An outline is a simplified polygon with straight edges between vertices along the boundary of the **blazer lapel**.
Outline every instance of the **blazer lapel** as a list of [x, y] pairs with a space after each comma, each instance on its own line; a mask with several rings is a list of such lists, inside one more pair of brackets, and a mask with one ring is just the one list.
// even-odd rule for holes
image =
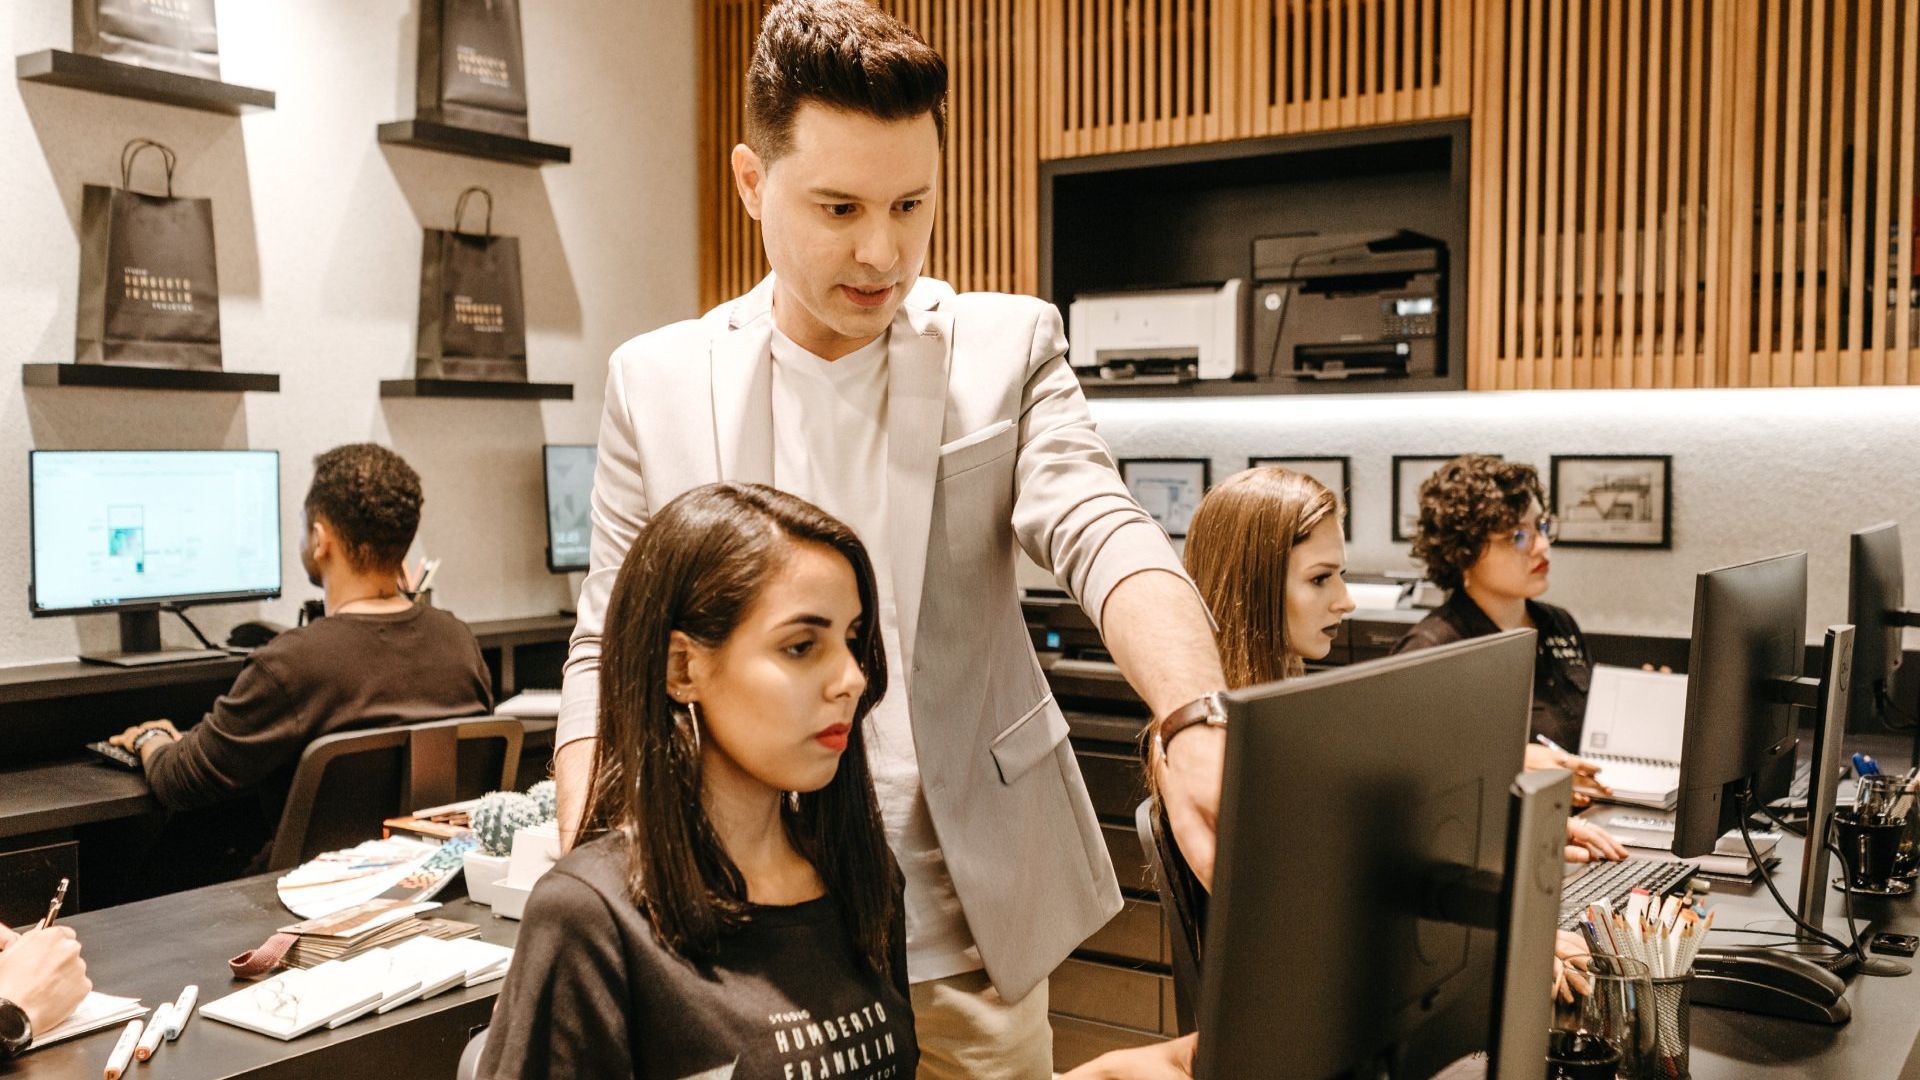
[[729, 482], [773, 484], [773, 456], [770, 353], [773, 328], [772, 309], [773, 278], [769, 275], [735, 304], [724, 333], [714, 340], [710, 355], [713, 420], [718, 479]]
[[891, 328], [888, 359], [888, 468], [889, 544], [896, 556], [893, 561], [894, 594], [903, 666], [910, 671], [924, 579], [937, 465], [943, 429], [951, 345], [951, 317], [939, 312], [912, 306], [911, 300], [901, 308]]

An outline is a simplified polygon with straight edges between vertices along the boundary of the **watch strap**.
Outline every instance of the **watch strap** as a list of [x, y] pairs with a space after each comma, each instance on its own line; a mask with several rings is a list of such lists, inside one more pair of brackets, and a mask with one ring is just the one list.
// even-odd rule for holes
[[1225, 725], [1224, 701], [1222, 693], [1216, 691], [1204, 695], [1176, 709], [1160, 721], [1156, 735], [1163, 753], [1165, 748], [1177, 734], [1199, 724]]
[[10, 1058], [25, 1052], [34, 1040], [30, 1019], [21, 1006], [4, 998], [0, 998], [0, 1058]]
[[147, 729], [134, 738], [132, 742], [133, 751], [137, 754], [146, 743], [154, 738], [163, 736], [172, 739], [171, 733], [161, 727], [153, 727]]

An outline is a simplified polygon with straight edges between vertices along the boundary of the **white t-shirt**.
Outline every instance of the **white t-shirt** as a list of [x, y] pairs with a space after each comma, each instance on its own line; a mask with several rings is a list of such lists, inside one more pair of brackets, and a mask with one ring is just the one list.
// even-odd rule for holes
[[836, 361], [827, 361], [807, 351], [776, 329], [772, 341], [772, 405], [774, 436], [774, 487], [812, 502], [852, 527], [867, 549], [874, 567], [890, 689], [865, 722], [865, 746], [889, 842], [904, 874], [909, 978], [918, 983], [982, 968], [946, 866], [922, 791], [909, 713], [907, 673], [901, 661], [888, 513], [887, 335]]

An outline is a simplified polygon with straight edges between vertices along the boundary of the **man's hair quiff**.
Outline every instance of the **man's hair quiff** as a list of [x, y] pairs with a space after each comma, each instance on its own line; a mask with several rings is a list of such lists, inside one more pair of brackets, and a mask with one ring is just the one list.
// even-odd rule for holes
[[768, 165], [792, 150], [792, 128], [801, 104], [811, 101], [830, 108], [865, 114], [884, 121], [909, 120], [931, 112], [941, 149], [945, 143], [948, 72], [943, 57], [910, 28], [865, 0], [782, 0], [767, 11], [745, 79], [745, 136], [747, 145]]

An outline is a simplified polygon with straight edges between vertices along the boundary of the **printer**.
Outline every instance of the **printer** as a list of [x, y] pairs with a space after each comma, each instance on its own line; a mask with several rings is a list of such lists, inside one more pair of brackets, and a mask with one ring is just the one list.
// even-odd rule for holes
[[1443, 241], [1406, 230], [1395, 232], [1323, 234], [1311, 233], [1261, 238], [1254, 240], [1253, 337], [1249, 368], [1255, 377], [1308, 380], [1391, 379], [1445, 375], [1447, 250]]
[[1070, 303], [1070, 364], [1083, 379], [1141, 384], [1190, 382], [1199, 379], [1232, 379], [1240, 368], [1240, 341], [1243, 318], [1243, 279], [1232, 279], [1219, 286], [1137, 290], [1081, 294]]

